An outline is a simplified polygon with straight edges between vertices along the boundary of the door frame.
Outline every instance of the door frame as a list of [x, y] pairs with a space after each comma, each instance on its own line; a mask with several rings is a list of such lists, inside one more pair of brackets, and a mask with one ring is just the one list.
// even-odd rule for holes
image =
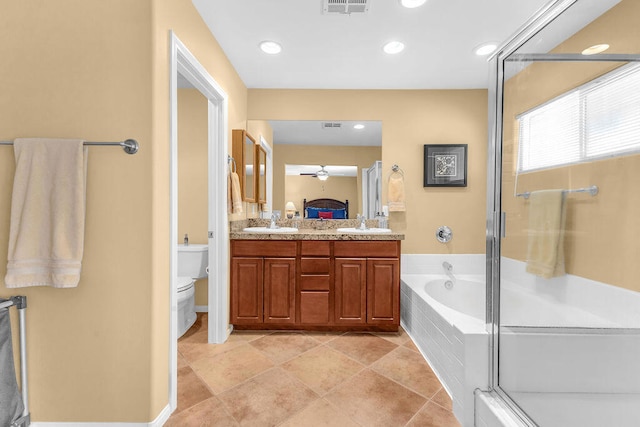
[[228, 97], [225, 92], [174, 33], [170, 29], [170, 90], [169, 95], [170, 117], [170, 302], [169, 365], [170, 369], [169, 390], [169, 399], [172, 412], [177, 408], [177, 264], [178, 234], [178, 131], [177, 80], [179, 74], [191, 83], [208, 101], [208, 239], [209, 253], [208, 308], [208, 343], [224, 343], [230, 332], [228, 309], [229, 292], [228, 281], [229, 250], [228, 245], [228, 225], [226, 203], [228, 164]]

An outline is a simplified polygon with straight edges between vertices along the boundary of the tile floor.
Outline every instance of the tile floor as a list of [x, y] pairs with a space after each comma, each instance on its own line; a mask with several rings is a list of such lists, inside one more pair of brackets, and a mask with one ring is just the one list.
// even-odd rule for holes
[[196, 323], [178, 342], [178, 407], [164, 426], [256, 426], [305, 427], [328, 426], [352, 427], [399, 426], [424, 427], [460, 427], [451, 410], [451, 400], [430, 368], [406, 333], [339, 333], [272, 331], [235, 331], [224, 344], [207, 344], [207, 314], [199, 314]]

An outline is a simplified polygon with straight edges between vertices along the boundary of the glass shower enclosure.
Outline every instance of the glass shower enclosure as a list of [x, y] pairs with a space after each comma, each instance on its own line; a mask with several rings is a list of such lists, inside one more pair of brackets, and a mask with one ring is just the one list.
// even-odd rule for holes
[[640, 54], [640, 0], [559, 0], [549, 3], [491, 60], [493, 87], [490, 91], [490, 135], [487, 238], [487, 324], [492, 333], [491, 378], [493, 389], [508, 403], [524, 424], [547, 427], [640, 426]]

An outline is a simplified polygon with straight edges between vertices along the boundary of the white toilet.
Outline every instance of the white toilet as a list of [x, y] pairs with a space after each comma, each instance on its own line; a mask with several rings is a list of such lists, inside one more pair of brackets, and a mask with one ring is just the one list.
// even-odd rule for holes
[[180, 244], [178, 247], [178, 276], [177, 280], [178, 302], [178, 337], [180, 337], [193, 325], [196, 319], [195, 304], [194, 293], [195, 295], [195, 281], [208, 276], [207, 270], [208, 260], [208, 245], [202, 244], [192, 244], [186, 245]]

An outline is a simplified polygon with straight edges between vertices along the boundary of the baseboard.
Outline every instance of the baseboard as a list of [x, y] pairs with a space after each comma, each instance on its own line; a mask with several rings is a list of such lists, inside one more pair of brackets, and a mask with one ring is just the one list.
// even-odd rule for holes
[[31, 422], [30, 427], [162, 427], [170, 417], [171, 413], [170, 405], [167, 404], [156, 418], [156, 419], [148, 423], [109, 422]]
[[195, 311], [198, 312], [204, 313], [208, 313], [208, 305], [196, 305], [195, 307]]

